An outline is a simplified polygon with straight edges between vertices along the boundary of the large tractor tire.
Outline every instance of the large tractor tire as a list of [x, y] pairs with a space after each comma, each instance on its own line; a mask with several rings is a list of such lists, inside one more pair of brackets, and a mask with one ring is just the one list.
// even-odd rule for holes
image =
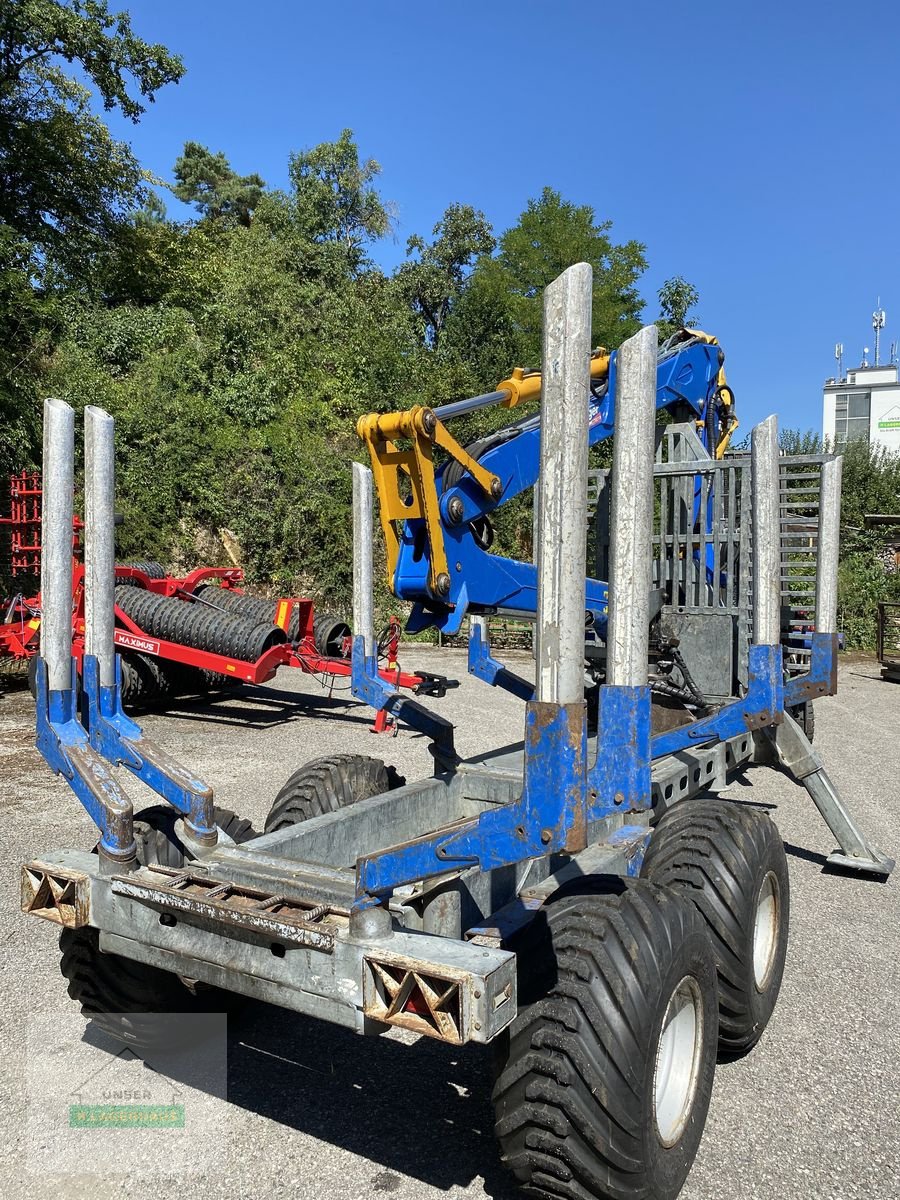
[[706, 927], [694, 908], [675, 893], [641, 882], [595, 881], [618, 894], [583, 894], [560, 894], [550, 900], [527, 929], [508, 945], [518, 953], [519, 1011], [509, 1031], [498, 1040], [494, 1091], [495, 1128], [504, 1162], [531, 1195], [570, 1200], [671, 1200], [678, 1195], [694, 1160], [704, 1128], [715, 1071], [717, 1027], [715, 962]]
[[651, 839], [640, 875], [656, 883], [677, 890], [692, 901], [708, 926], [716, 959], [719, 999], [719, 1044], [721, 1052], [731, 1055], [747, 1052], [760, 1039], [774, 1010], [783, 977], [789, 929], [789, 876], [783, 844], [774, 822], [762, 811], [716, 799], [703, 798], [681, 801], [663, 816]]
[[386, 766], [382, 760], [362, 755], [338, 754], [313, 760], [291, 775], [276, 797], [265, 823], [265, 832], [269, 832], [297, 824], [310, 818], [338, 810], [401, 786], [406, 782], [393, 767]]
[[[230, 993], [117, 955], [101, 952], [97, 928], [63, 929], [60, 935], [61, 968], [70, 998], [80, 1004], [82, 1012], [113, 1038], [138, 1050], [173, 1045], [179, 1042], [179, 1031], [172, 1023], [159, 1020], [160, 1014], [227, 1012], [243, 999]], [[169, 806], [159, 805], [142, 811], [135, 817], [134, 828], [138, 861], [143, 865], [157, 864], [178, 869], [189, 857], [174, 828], [177, 815]], [[250, 823], [227, 809], [215, 809], [216, 825], [236, 842], [248, 841], [256, 835]]]

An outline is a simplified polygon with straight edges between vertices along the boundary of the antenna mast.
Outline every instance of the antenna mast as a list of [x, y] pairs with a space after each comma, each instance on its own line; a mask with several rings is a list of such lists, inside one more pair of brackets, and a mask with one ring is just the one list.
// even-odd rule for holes
[[879, 366], [880, 362], [880, 331], [885, 327], [886, 317], [885, 311], [880, 306], [880, 297], [878, 297], [876, 310], [873, 314], [872, 319], [874, 334], [875, 367]]
[[843, 368], [842, 361], [844, 348], [842, 343], [839, 342], [835, 344], [834, 356], [838, 365], [837, 377], [839, 383], [843, 378]]

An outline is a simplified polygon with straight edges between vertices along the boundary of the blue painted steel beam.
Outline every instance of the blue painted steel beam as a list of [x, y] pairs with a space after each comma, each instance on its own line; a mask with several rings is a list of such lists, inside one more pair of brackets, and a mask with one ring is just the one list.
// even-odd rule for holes
[[193, 775], [144, 735], [139, 725], [125, 714], [121, 702], [121, 658], [116, 654], [116, 682], [111, 686], [101, 686], [98, 660], [93, 656], [85, 654], [82, 665], [82, 692], [90, 744], [97, 754], [115, 765], [122, 765], [185, 817], [189, 834], [201, 843], [213, 844], [217, 841], [212, 789], [201, 779]]
[[79, 720], [77, 701], [77, 676], [73, 659], [71, 684], [67, 689], [49, 691], [46, 662], [38, 657], [36, 676], [36, 746], [53, 772], [64, 778], [93, 821], [100, 834], [100, 856], [123, 867], [135, 864], [136, 847], [133, 835], [133, 805], [109, 770], [106, 763], [90, 744], [88, 733]]
[[810, 662], [808, 672], [801, 676], [796, 676], [785, 682], [785, 706], [791, 708], [821, 696], [837, 694], [837, 663], [839, 635], [835, 633], [813, 633], [810, 637]]
[[781, 646], [750, 645], [748, 657], [748, 691], [744, 697], [724, 706], [712, 715], [685, 726], [656, 736], [652, 741], [652, 756], [654, 760], [693, 747], [727, 739], [745, 732], [777, 723], [781, 720], [785, 704], [785, 695]]
[[524, 788], [519, 801], [487, 811], [471, 821], [359, 858], [357, 865], [357, 896], [378, 896], [398, 886], [453, 870], [477, 866], [486, 871], [562, 850], [575, 853], [586, 845], [585, 797], [586, 719], [584, 703], [561, 706], [533, 701], [526, 706]]
[[377, 654], [367, 656], [365, 652], [365, 637], [356, 634], [351, 643], [351, 689], [354, 696], [377, 711], [386, 711], [429, 738], [431, 751], [440, 766], [448, 767], [459, 761], [454, 746], [454, 727], [450, 722], [434, 713], [424, 705], [402, 694], [397, 688], [383, 680], [379, 674]]
[[497, 686], [523, 700], [528, 701], [533, 698], [535, 689], [532, 683], [510, 671], [497, 659], [492, 655], [490, 647], [484, 638], [480, 626], [476, 626], [470, 633], [468, 645], [468, 670], [470, 674], [493, 686]]
[[598, 715], [597, 759], [589, 771], [588, 819], [592, 820], [618, 812], [646, 810], [651, 806], [651, 691], [649, 686], [631, 687], [607, 685], [599, 688]]

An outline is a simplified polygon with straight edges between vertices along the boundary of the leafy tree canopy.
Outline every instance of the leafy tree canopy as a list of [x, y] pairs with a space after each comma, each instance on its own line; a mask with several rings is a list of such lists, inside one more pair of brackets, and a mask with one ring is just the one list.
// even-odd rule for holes
[[290, 156], [289, 171], [299, 225], [307, 237], [316, 242], [334, 242], [343, 247], [352, 266], [357, 269], [364, 260], [363, 248], [389, 231], [391, 223], [390, 215], [374, 184], [382, 168], [374, 159], [362, 161], [350, 130], [345, 128], [336, 142], [326, 142]]
[[681, 276], [674, 276], [663, 283], [657, 294], [660, 306], [660, 317], [658, 322], [662, 335], [667, 336], [679, 329], [696, 324], [687, 316], [699, 301], [699, 291]]
[[612, 222], [598, 221], [592, 207], [565, 201], [559, 192], [546, 187], [539, 198], [530, 200], [516, 224], [500, 236], [495, 256], [484, 255], [478, 262], [467, 287], [447, 325], [447, 338], [459, 351], [477, 362], [484, 387], [500, 379], [514, 365], [533, 367], [540, 363], [542, 328], [542, 296], [544, 288], [566, 268], [576, 262], [585, 261], [593, 267], [593, 344], [614, 347], [639, 328], [643, 304], [636, 284], [646, 267], [643, 245], [633, 240], [619, 244], [611, 238]]
[[643, 304], [636, 284], [647, 265], [644, 246], [634, 240], [617, 245], [611, 238], [612, 221], [597, 221], [591, 206], [568, 203], [556, 190], [545, 188], [540, 198], [529, 202], [518, 223], [500, 238], [499, 262], [533, 361], [539, 359], [543, 289], [572, 263], [583, 261], [591, 265], [594, 272], [594, 287], [592, 323], [594, 342], [615, 347], [637, 327]]
[[213, 153], [197, 142], [188, 141], [174, 168], [176, 183], [171, 191], [181, 200], [195, 205], [203, 216], [213, 219], [226, 219], [248, 227], [265, 187], [265, 181], [256, 173], [242, 176], [233, 170], [223, 152]]
[[162, 46], [148, 43], [133, 34], [128, 13], [110, 14], [106, 0], [0, 0], [0, 221], [72, 270], [86, 246], [95, 247], [98, 239], [108, 235], [123, 207], [133, 205], [140, 192], [141, 169], [128, 147], [112, 138], [104, 122], [90, 112], [88, 91], [64, 72], [60, 63], [77, 64], [97, 91], [106, 110], [117, 108], [135, 122], [163, 85], [178, 81], [183, 73], [182, 61]]
[[436, 349], [453, 303], [459, 298], [470, 270], [476, 260], [494, 251], [495, 241], [490, 224], [482, 212], [469, 205], [451, 204], [432, 230], [433, 240], [430, 244], [418, 234], [408, 238], [407, 256], [416, 255], [416, 259], [402, 264], [397, 273], [397, 280], [407, 301], [422, 318], [424, 343]]

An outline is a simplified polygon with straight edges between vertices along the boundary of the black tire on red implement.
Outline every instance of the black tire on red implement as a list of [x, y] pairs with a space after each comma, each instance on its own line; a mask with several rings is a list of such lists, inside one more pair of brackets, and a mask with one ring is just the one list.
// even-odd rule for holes
[[313, 625], [313, 639], [317, 651], [322, 657], [338, 659], [345, 657], [344, 646], [351, 633], [349, 623], [327, 613], [315, 617]]

